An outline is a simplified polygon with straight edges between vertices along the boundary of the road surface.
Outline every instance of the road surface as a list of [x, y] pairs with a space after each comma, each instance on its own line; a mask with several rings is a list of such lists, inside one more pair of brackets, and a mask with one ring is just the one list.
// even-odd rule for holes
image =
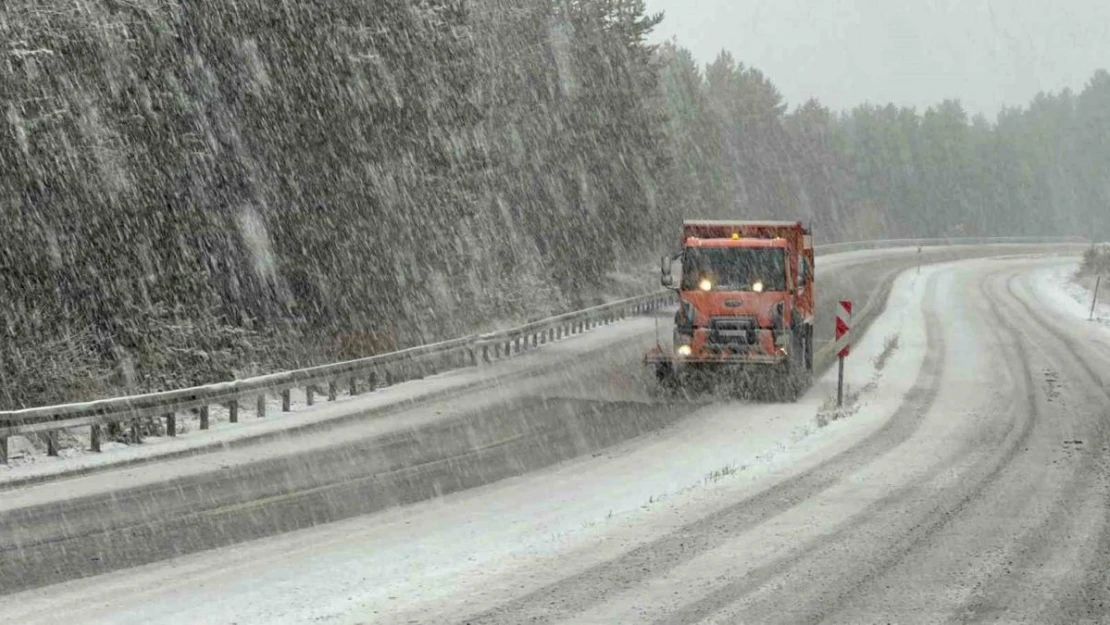
[[[1059, 269], [1061, 260], [1019, 256], [931, 266], [901, 274], [888, 307], [858, 351], [850, 377], [860, 398], [853, 412], [823, 428], [816, 417], [831, 392], [827, 376], [798, 405], [662, 404], [645, 401], [621, 373], [647, 337], [630, 331], [588, 358], [591, 365], [576, 374], [542, 374], [503, 393], [454, 402], [456, 411], [496, 412], [549, 423], [582, 419], [549, 439], [527, 435], [510, 454], [522, 476], [496, 481], [480, 474], [485, 464], [446, 465], [429, 501], [364, 515], [402, 500], [360, 479], [355, 449], [253, 462], [172, 484], [51, 501], [82, 486], [60, 483], [12, 493], [3, 512], [3, 577], [6, 610], [13, 622], [287, 622], [646, 623], [948, 621], [1098, 622], [1110, 620], [1110, 527], [1107, 523], [1110, 445], [1110, 343], [1105, 330], [1067, 315], [1046, 291], [1046, 271]], [[825, 264], [825, 297], [855, 288], [862, 295], [917, 261], [911, 255], [863, 256]], [[597, 451], [555, 467], [566, 449]], [[631, 421], [648, 434], [623, 444]], [[556, 439], [569, 433], [586, 441], [567, 446]], [[81, 581], [71, 578], [123, 568]]]

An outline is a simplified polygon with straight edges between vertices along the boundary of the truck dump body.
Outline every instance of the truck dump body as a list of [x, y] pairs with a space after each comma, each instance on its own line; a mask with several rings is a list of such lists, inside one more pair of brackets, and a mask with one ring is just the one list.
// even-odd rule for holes
[[661, 379], [684, 369], [710, 369], [722, 365], [749, 365], [783, 371], [784, 376], [794, 376], [812, 363], [812, 330], [814, 297], [812, 236], [801, 222], [761, 221], [692, 221], [683, 224], [681, 253], [673, 257], [682, 261], [682, 275], [677, 287], [670, 277], [668, 264], [664, 262], [664, 284], [679, 292], [679, 310], [675, 317], [674, 345], [670, 350], [660, 345], [647, 354], [645, 361], [655, 366]]

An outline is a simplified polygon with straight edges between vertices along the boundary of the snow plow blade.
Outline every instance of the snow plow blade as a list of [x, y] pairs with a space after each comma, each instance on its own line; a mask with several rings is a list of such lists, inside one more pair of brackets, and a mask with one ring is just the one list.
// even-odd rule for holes
[[761, 354], [739, 355], [734, 354], [708, 357], [680, 356], [658, 348], [645, 355], [644, 364], [653, 368], [656, 388], [667, 395], [677, 394], [690, 396], [704, 394], [722, 394], [776, 401], [795, 401], [808, 385], [808, 372], [792, 369], [787, 354], [771, 355]]
[[662, 354], [656, 355], [648, 354], [644, 360], [645, 364], [655, 365], [664, 364], [680, 367], [690, 365], [705, 367], [714, 365], [729, 366], [748, 365], [771, 366], [783, 364], [787, 361], [787, 355], [734, 355], [707, 357], [684, 357], [670, 356]]

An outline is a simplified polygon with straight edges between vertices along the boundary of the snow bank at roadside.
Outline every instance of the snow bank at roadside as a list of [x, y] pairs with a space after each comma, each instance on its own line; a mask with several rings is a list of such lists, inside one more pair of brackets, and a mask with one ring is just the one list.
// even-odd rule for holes
[[[1073, 261], [1052, 266], [1033, 273], [1033, 280], [1037, 290], [1048, 296], [1048, 300], [1066, 313], [1084, 320], [1091, 320], [1091, 306], [1094, 295], [1091, 289], [1075, 280], [1079, 266], [1079, 262]], [[1093, 322], [1110, 329], [1110, 304], [1102, 294], [1110, 293], [1110, 281], [1104, 280], [1101, 288], [1099, 301], [1094, 308]]]
[[210, 430], [199, 430], [199, 417], [193, 413], [178, 413], [178, 422], [183, 432], [176, 437], [146, 437], [140, 445], [105, 442], [102, 453], [88, 452], [88, 428], [75, 429], [69, 434], [81, 447], [62, 449], [59, 457], [48, 457], [44, 450], [31, 447], [24, 437], [13, 437], [9, 440], [12, 457], [10, 465], [0, 465], [0, 486], [28, 480], [80, 473], [168, 456], [179, 455], [300, 429], [363, 414], [389, 410], [419, 401], [496, 383], [499, 378], [517, 375], [527, 370], [540, 369], [626, 341], [631, 337], [649, 335], [655, 330], [655, 319], [648, 317], [636, 317], [554, 341], [525, 354], [478, 367], [458, 369], [352, 396], [345, 391], [332, 403], [318, 393], [315, 405], [307, 406], [303, 389], [293, 389], [291, 412], [282, 413], [280, 397], [268, 397], [266, 418], [259, 418], [250, 405], [240, 410], [240, 423], [229, 424], [227, 411], [221, 406], [211, 407]]

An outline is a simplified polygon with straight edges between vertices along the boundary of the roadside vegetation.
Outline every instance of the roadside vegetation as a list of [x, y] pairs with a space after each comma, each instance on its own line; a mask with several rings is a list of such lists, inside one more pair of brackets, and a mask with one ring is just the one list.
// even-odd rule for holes
[[827, 427], [830, 423], [848, 418], [858, 413], [861, 407], [861, 391], [846, 385], [844, 392], [843, 404], [838, 407], [836, 397], [828, 397], [819, 408], [815, 418], [815, 422], [819, 428]]
[[871, 361], [877, 373], [883, 371], [889, 359], [898, 350], [900, 343], [900, 334], [893, 334], [884, 337], [884, 346], [882, 352]]
[[1086, 278], [1100, 276], [1104, 278], [1110, 278], [1110, 243], [1106, 243], [1094, 246], [1085, 251], [1079, 270], [1079, 277]]

